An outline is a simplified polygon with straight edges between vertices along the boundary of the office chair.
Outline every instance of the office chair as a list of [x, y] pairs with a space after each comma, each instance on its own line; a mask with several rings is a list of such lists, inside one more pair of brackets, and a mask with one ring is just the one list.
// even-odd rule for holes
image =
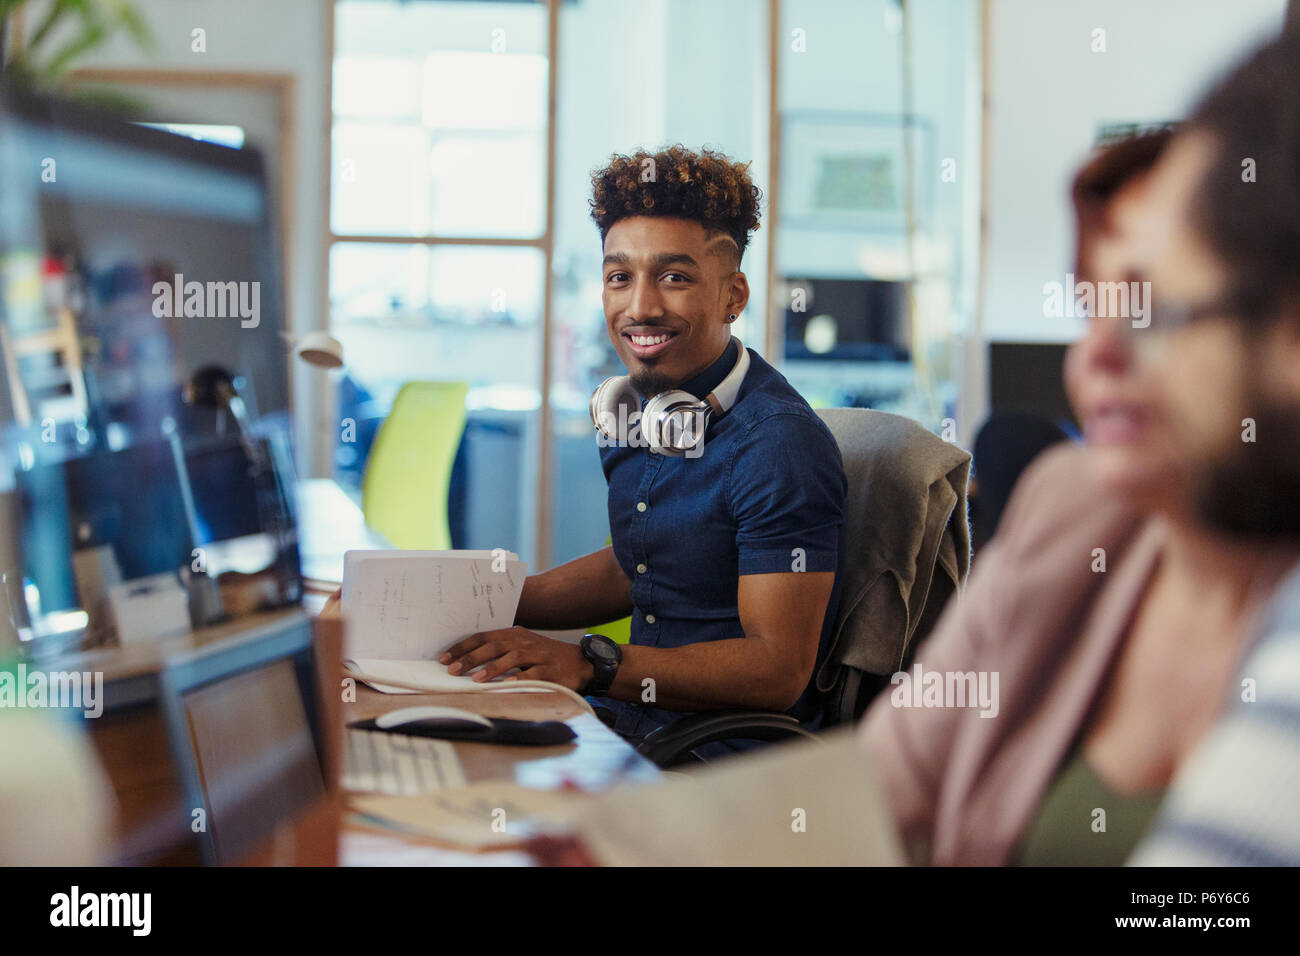
[[1070, 436], [1060, 424], [1037, 412], [1014, 410], [994, 410], [977, 432], [974, 443], [975, 459], [978, 463], [972, 484], [970, 499], [970, 513], [975, 555], [994, 535], [1005, 507], [1020, 476], [1038, 455], [1054, 444], [1069, 440]]
[[448, 513], [450, 479], [456, 453], [465, 427], [467, 384], [462, 382], [409, 382], [402, 387], [373, 441], [362, 484], [362, 504], [366, 523], [399, 549], [446, 550], [452, 547]]
[[[966, 495], [971, 454], [937, 437], [913, 420], [880, 411], [848, 408], [819, 411], [841, 449], [848, 486], [845, 509], [846, 548], [840, 574], [841, 592], [828, 653], [815, 676], [818, 688], [826, 697], [823, 729], [857, 720], [894, 671], [907, 669], [918, 645], [932, 629], [949, 598], [963, 587], [970, 567], [970, 536], [967, 521]], [[729, 740], [777, 741], [793, 737], [816, 737], [789, 714], [739, 710], [694, 713], [652, 731], [637, 747], [641, 754], [662, 768], [692, 761], [692, 751], [708, 743]]]

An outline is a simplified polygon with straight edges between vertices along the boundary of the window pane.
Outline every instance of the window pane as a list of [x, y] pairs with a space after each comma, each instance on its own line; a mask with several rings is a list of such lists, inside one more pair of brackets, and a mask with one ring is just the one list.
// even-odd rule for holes
[[536, 249], [451, 246], [412, 246], [370, 243], [336, 243], [332, 249], [330, 265], [332, 328], [344, 342], [349, 367], [375, 385], [397, 386], [413, 377], [453, 378], [484, 387], [507, 383], [531, 388], [535, 405], [544, 256]]
[[[979, 181], [978, 128], [978, 6], [959, 0], [917, 0], [901, 8], [891, 0], [868, 0], [848, 10], [834, 0], [785, 0], [781, 5], [783, 35], [798, 27], [825, 40], [814, 58], [782, 50], [780, 101], [783, 182], [777, 239], [777, 306], [784, 315], [783, 373], [816, 406], [867, 406], [910, 415], [936, 431], [956, 413], [959, 339], [973, 310]], [[904, 68], [910, 80], [910, 115], [905, 117]], [[903, 57], [904, 30], [910, 31], [911, 59]]]
[[536, 249], [337, 242], [332, 248], [330, 268], [332, 332], [342, 342], [346, 364], [339, 392], [338, 418], [356, 423], [351, 434], [340, 428], [336, 449], [336, 478], [347, 487], [359, 488], [371, 442], [401, 385], [412, 380], [466, 382], [468, 420], [452, 491], [451, 514], [454, 546], [472, 548], [508, 547], [537, 567], [534, 552], [536, 467], [544, 255]]
[[507, 134], [493, 136], [439, 135], [430, 155], [429, 231], [433, 234], [475, 237], [481, 236], [538, 237], [545, 229], [545, 141], [539, 134]]
[[430, 222], [429, 132], [419, 127], [380, 123], [336, 122], [333, 133], [333, 145], [336, 167], [333, 179], [332, 229], [337, 234], [414, 236], [428, 234]]
[[340, 235], [538, 237], [544, 230], [547, 65], [544, 5], [533, 3], [419, 3], [343, 0], [337, 4], [333, 105], [334, 119], [331, 228]]

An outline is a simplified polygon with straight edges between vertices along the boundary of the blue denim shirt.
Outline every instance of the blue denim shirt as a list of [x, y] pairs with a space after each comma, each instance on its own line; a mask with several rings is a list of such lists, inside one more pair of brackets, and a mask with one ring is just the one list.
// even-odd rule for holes
[[[709, 425], [700, 457], [670, 457], [627, 445], [600, 448], [602, 464], [608, 483], [608, 505], [613, 552], [632, 585], [631, 644], [667, 648], [744, 637], [737, 605], [738, 576], [748, 574], [839, 571], [843, 547], [842, 534], [846, 481], [839, 448], [825, 424], [781, 374], [750, 349], [750, 366], [734, 407]], [[684, 715], [649, 704], [592, 697], [592, 703], [615, 711], [615, 731], [634, 740]], [[734, 338], [718, 361], [681, 387], [701, 399], [717, 386], [735, 364], [738, 345]], [[811, 729], [820, 725], [823, 701], [811, 682], [790, 713]], [[839, 597], [838, 572], [821, 633], [817, 665], [824, 659]]]

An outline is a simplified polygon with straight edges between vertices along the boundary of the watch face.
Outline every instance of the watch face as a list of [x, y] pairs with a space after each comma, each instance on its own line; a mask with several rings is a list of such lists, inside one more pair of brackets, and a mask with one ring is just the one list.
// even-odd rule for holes
[[595, 655], [607, 661], [613, 661], [616, 656], [616, 650], [604, 641], [600, 640], [589, 640], [588, 645]]

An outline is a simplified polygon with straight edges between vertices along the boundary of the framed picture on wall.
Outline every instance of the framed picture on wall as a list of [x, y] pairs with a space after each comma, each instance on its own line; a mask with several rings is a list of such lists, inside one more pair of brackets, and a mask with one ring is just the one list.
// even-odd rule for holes
[[[898, 115], [823, 111], [801, 111], [784, 114], [782, 128], [781, 218], [784, 225], [796, 228], [839, 231], [901, 233], [907, 229], [907, 193], [912, 193], [917, 229], [924, 229], [931, 208], [934, 180], [938, 174], [932, 166], [930, 123], [923, 119]], [[912, 168], [909, 177], [909, 138]]]

